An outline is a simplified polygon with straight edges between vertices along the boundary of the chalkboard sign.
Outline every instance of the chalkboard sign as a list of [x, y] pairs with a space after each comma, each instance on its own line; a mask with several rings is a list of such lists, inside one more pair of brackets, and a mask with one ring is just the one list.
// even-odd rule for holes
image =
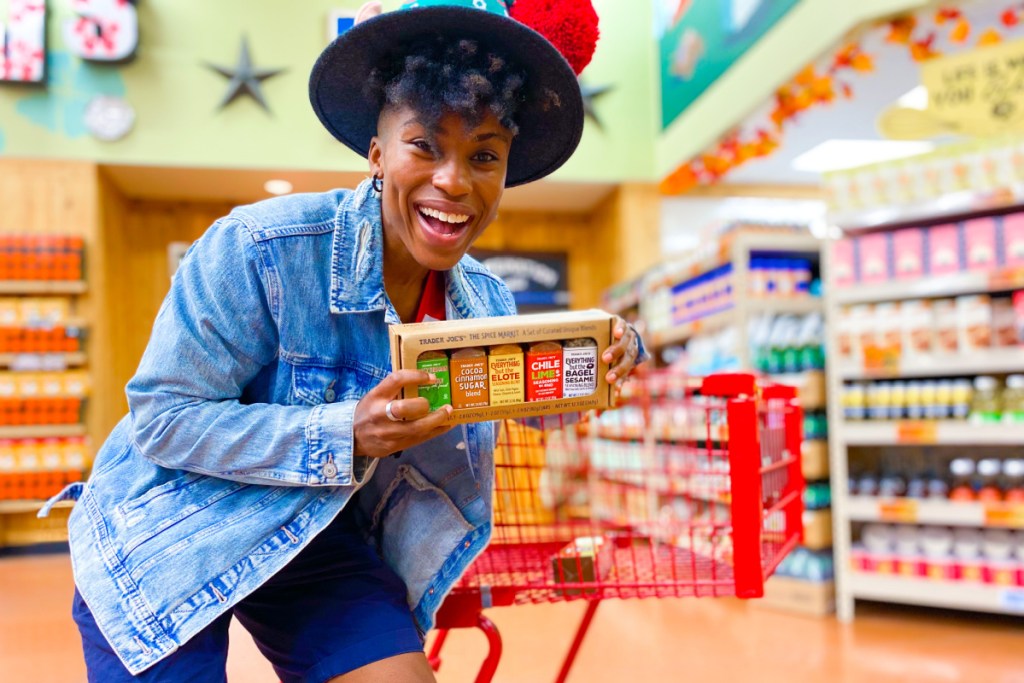
[[566, 253], [548, 252], [530, 252], [496, 251], [473, 249], [470, 253], [507, 284], [512, 292], [518, 309], [521, 313], [566, 310], [570, 303], [567, 272], [568, 265]]

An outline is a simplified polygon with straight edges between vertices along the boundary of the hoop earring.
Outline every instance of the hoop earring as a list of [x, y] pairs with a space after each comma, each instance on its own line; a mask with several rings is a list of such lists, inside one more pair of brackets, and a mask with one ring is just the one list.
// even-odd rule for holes
[[373, 175], [371, 180], [371, 184], [373, 189], [376, 193], [381, 194], [383, 189], [383, 177], [378, 177], [377, 175]]

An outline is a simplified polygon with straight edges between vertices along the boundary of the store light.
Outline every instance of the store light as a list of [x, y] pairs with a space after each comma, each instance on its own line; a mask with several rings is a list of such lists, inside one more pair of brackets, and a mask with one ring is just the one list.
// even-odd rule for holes
[[856, 140], [832, 139], [820, 144], [794, 159], [791, 165], [795, 170], [814, 173], [819, 173], [859, 167], [912, 156], [932, 151], [935, 146], [933, 142], [919, 141]]
[[926, 110], [928, 106], [929, 100], [927, 88], [923, 85], [919, 85], [906, 93], [897, 100], [897, 104], [902, 107], [920, 110]]
[[264, 186], [265, 191], [274, 195], [283, 195], [291, 193], [293, 190], [293, 186], [291, 182], [281, 179], [273, 179], [267, 181]]

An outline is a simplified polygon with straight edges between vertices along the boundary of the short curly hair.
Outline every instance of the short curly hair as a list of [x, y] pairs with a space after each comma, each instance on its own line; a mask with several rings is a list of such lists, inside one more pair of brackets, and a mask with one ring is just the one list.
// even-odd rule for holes
[[518, 133], [517, 115], [525, 98], [526, 75], [524, 71], [502, 55], [482, 49], [477, 41], [466, 39], [451, 42], [438, 35], [418, 40], [399, 53], [387, 56], [370, 73], [367, 84], [367, 96], [376, 100], [382, 111], [389, 106], [408, 106], [424, 117], [427, 127], [435, 127], [446, 113], [455, 113], [475, 127], [489, 112], [514, 135]]

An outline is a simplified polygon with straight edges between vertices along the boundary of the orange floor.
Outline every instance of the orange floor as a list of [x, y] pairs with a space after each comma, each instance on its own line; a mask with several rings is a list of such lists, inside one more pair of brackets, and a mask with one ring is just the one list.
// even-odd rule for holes
[[[653, 600], [603, 603], [569, 680], [573, 683], [707, 681], [764, 683], [785, 682], [890, 683], [1024, 683], [1024, 620], [886, 607], [864, 607], [853, 625], [843, 627], [833, 619], [820, 620], [774, 613], [732, 600]], [[66, 555], [0, 558], [0, 681], [43, 683], [78, 683], [86, 680], [77, 633], [68, 613], [73, 584]], [[553, 680], [583, 606], [577, 603], [497, 609], [490, 614], [503, 634], [505, 653], [495, 681], [499, 683], [540, 683]], [[440, 683], [472, 682], [485, 648], [482, 634], [454, 631], [446, 646]], [[231, 683], [273, 683], [276, 679], [243, 630], [235, 628], [228, 670]]]

